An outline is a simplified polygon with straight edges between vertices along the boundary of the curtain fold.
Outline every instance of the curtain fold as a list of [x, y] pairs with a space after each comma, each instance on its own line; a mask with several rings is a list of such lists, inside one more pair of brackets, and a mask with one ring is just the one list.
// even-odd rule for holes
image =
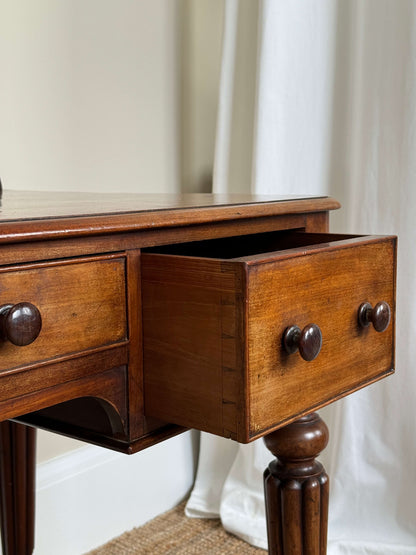
[[[219, 97], [228, 99], [219, 111], [214, 191], [237, 191], [242, 179], [241, 161], [244, 154], [244, 188], [260, 193], [283, 194], [329, 194], [341, 201], [343, 208], [330, 217], [333, 231], [399, 235], [397, 291], [396, 375], [354, 394], [321, 411], [330, 429], [330, 444], [321, 457], [331, 478], [328, 554], [371, 555], [416, 554], [416, 415], [415, 406], [416, 376], [411, 365], [416, 357], [416, 183], [416, 3], [411, 0], [358, 0], [342, 1], [312, 0], [302, 3], [289, 0], [265, 0], [256, 4], [256, 17], [250, 21], [253, 29], [245, 48], [255, 49], [247, 66], [237, 62], [242, 45], [241, 14], [248, 7], [244, 0], [227, 10], [224, 40], [224, 51], [234, 52], [223, 63]], [[260, 548], [267, 546], [261, 474], [272, 457], [261, 441], [242, 446], [203, 433], [198, 477], [186, 510], [192, 516], [220, 516], [225, 528]], [[252, 130], [235, 146], [233, 126]], [[242, 99], [236, 79], [248, 86]], [[226, 141], [222, 135], [225, 123], [229, 126]]]

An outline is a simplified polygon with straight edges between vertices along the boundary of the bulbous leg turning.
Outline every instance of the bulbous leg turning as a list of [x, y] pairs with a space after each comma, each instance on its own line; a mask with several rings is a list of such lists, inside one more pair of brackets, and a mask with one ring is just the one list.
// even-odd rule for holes
[[264, 439], [266, 445], [276, 458], [265, 471], [264, 476], [269, 553], [273, 555], [326, 555], [328, 511], [329, 481], [322, 464], [314, 459], [327, 445], [329, 436], [327, 427], [318, 414], [314, 413], [268, 435]]

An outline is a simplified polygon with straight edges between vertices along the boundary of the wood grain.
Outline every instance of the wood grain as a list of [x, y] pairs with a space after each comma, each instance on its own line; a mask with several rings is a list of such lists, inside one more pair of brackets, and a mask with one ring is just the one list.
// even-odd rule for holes
[[127, 296], [129, 341], [128, 359], [128, 386], [129, 408], [129, 420], [128, 425], [129, 437], [134, 438], [140, 437], [144, 432], [143, 366], [142, 329], [141, 313], [142, 313], [141, 299], [140, 250], [132, 250], [127, 252]]
[[[46, 390], [55, 386], [83, 378], [87, 376], [93, 376], [116, 367], [127, 364], [128, 360], [128, 348], [126, 344], [114, 346], [110, 349], [99, 349], [69, 357], [61, 357], [44, 363], [8, 371], [1, 375], [0, 402], [0, 418], [4, 419], [1, 409], [1, 402], [18, 398], [30, 393], [37, 392], [46, 395]], [[13, 417], [17, 414], [8, 417]]]
[[35, 481], [36, 459], [36, 430], [13, 422], [7, 421], [0, 423], [0, 494], [2, 549], [3, 555], [30, 555], [34, 549], [35, 515]]
[[[394, 307], [395, 271], [395, 243], [393, 238], [354, 237], [326, 234], [282, 234], [265, 238], [259, 247], [261, 252], [243, 256], [238, 244], [238, 258], [220, 259], [230, 248], [233, 255], [234, 240], [214, 241], [209, 244], [180, 245], [162, 249], [166, 254], [142, 253], [145, 398], [145, 411], [148, 415], [247, 442], [390, 373], [394, 367], [393, 352], [394, 322], [383, 334], [371, 333], [358, 327], [357, 312], [364, 298], [374, 303], [381, 298]], [[297, 354], [289, 355], [281, 348], [284, 330], [291, 325], [306, 326], [312, 322], [318, 323], [323, 335], [322, 350], [315, 360], [307, 362]], [[282, 249], [270, 252], [273, 245]], [[200, 258], [201, 253], [211, 258]]]
[[284, 197], [261, 195], [211, 195], [207, 194], [187, 195], [146, 195], [134, 194], [114, 195], [79, 193], [73, 194], [67, 193], [16, 192], [6, 190], [3, 196], [0, 217], [0, 242], [15, 242], [111, 234], [129, 231], [209, 223], [282, 214], [294, 214], [326, 211], [340, 207], [339, 202], [327, 197]]
[[11, 419], [81, 397], [94, 397], [110, 404], [119, 415], [122, 426], [126, 432], [128, 401], [126, 382], [126, 367], [120, 367], [90, 375], [68, 382], [61, 383], [36, 391], [32, 391], [0, 402], [0, 412], [3, 419]]
[[103, 257], [86, 260], [82, 259], [14, 267], [0, 268], [0, 304], [16, 304], [23, 301], [32, 303], [40, 311], [42, 319], [42, 327], [39, 337], [28, 346], [19, 347], [6, 341], [0, 344], [0, 371], [24, 366], [65, 354], [73, 353], [127, 340], [125, 281], [125, 259], [121, 257]]
[[307, 222], [314, 220], [314, 214], [305, 215], [301, 213], [292, 215], [279, 214], [253, 218], [246, 217], [236, 221], [230, 220], [200, 223], [183, 226], [178, 225], [161, 230], [157, 228], [132, 231], [121, 231], [113, 234], [103, 235], [96, 234], [89, 236], [47, 239], [40, 235], [36, 241], [18, 242], [13, 244], [13, 249], [7, 244], [0, 244], [0, 264], [10, 264], [57, 258], [72, 257], [94, 253], [118, 252], [164, 244], [171, 244], [191, 241], [212, 239], [218, 237], [237, 236], [283, 229], [305, 229]]
[[[208, 205], [212, 197], [187, 199], [174, 204], [175, 200], [149, 196], [118, 201], [114, 198], [98, 200], [96, 195], [91, 195], [81, 210], [79, 205], [86, 197], [70, 198], [65, 195], [35, 195], [21, 193], [4, 197], [1, 217], [4, 227], [1, 237], [5, 239], [11, 224], [23, 225], [22, 232], [11, 249], [8, 242], [0, 244], [0, 271], [17, 273], [31, 271], [52, 272], [53, 266], [60, 267], [114, 260], [124, 261], [125, 305], [126, 316], [124, 338], [95, 347], [90, 334], [79, 334], [78, 327], [74, 330], [78, 351], [66, 351], [68, 342], [59, 335], [57, 344], [50, 334], [50, 353], [43, 353], [42, 358], [27, 355], [26, 359], [16, 355], [20, 365], [10, 365], [2, 371], [4, 393], [0, 411], [4, 416], [15, 417], [23, 413], [25, 405], [39, 414], [30, 418], [32, 422], [47, 421], [51, 429], [65, 429], [64, 421], [51, 419], [51, 411], [42, 408], [65, 400], [65, 386], [74, 395], [83, 379], [91, 376], [97, 385], [97, 391], [104, 397], [109, 395], [100, 384], [100, 372], [127, 363], [127, 396], [129, 407], [126, 425], [128, 444], [113, 437], [115, 448], [125, 451], [140, 449], [161, 435], [160, 430], [170, 430], [173, 435], [179, 428], [166, 425], [166, 419], [145, 417], [144, 412], [140, 312], [140, 247], [243, 235], [243, 241], [247, 241], [248, 234], [290, 229], [304, 229], [307, 221], [310, 227], [316, 218], [321, 221], [326, 212], [310, 212], [338, 205], [330, 199], [288, 199], [283, 201], [277, 199], [248, 197], [216, 198], [212, 206]], [[221, 427], [229, 437], [236, 437], [235, 429], [246, 425], [238, 404], [243, 383], [239, 371], [231, 368], [243, 354], [236, 341], [241, 332], [229, 310], [240, 311], [240, 303], [234, 302], [229, 306], [225, 289], [220, 310], [224, 336], [220, 351], [224, 369], [221, 398]], [[89, 420], [79, 414], [80, 424], [77, 428], [68, 418], [66, 433], [109, 446], [111, 442], [109, 438], [94, 432], [88, 432]], [[63, 234], [59, 231], [70, 213], [74, 226]], [[24, 235], [32, 224], [39, 230], [35, 236]], [[80, 235], [71, 233], [79, 223], [86, 226]], [[60, 271], [55, 272], [55, 290], [60, 288]], [[109, 233], [108, 221], [110, 226], [117, 222], [117, 229]], [[115, 327], [108, 319], [105, 331]], [[60, 395], [49, 395], [58, 386]], [[47, 216], [53, 213], [60, 216], [57, 220]], [[231, 328], [237, 333], [233, 339]], [[253, 205], [258, 199], [261, 205]], [[35, 215], [40, 218], [29, 221]], [[19, 396], [11, 398], [17, 391]]]
[[270, 463], [264, 474], [264, 479], [269, 555], [326, 555], [328, 513], [329, 483], [328, 477], [321, 463], [315, 460], [328, 443], [329, 433], [325, 424], [315, 412], [285, 427], [271, 433], [264, 438], [266, 446], [277, 458]]
[[241, 288], [241, 275], [235, 272], [233, 265], [211, 260], [185, 258], [179, 260], [173, 256], [154, 255], [143, 253], [142, 259], [145, 413], [150, 416], [187, 426], [210, 431], [221, 435], [236, 436], [237, 412], [235, 392], [239, 387], [238, 376], [234, 378], [241, 366], [237, 362], [241, 354], [237, 344], [236, 325], [237, 297]]
[[[312, 248], [292, 257], [287, 253], [274, 262], [250, 266], [248, 282], [249, 326], [248, 334], [249, 350], [248, 362], [250, 411], [250, 438], [259, 437], [267, 430], [326, 403], [392, 371], [394, 367], [394, 323], [382, 334], [358, 326], [358, 308], [365, 299], [375, 304], [378, 300], [385, 300], [394, 307], [395, 269], [395, 244], [393, 239], [380, 240], [368, 238], [355, 240], [328, 248]], [[323, 340], [321, 352], [314, 361], [306, 362], [297, 354], [289, 355], [281, 347], [281, 339], [286, 328], [294, 323], [302, 327], [311, 322], [317, 323], [322, 330]]]
[[[0, 210], [0, 305], [27, 302], [39, 308], [43, 325], [39, 337], [22, 348], [3, 341], [0, 347], [0, 419], [17, 418], [26, 423], [128, 453], [143, 449], [183, 431], [187, 425], [245, 442], [270, 432], [267, 443], [281, 460], [271, 464], [267, 486], [269, 522], [280, 522], [277, 535], [272, 531], [270, 553], [281, 553], [324, 554], [327, 505], [327, 482], [313, 458], [321, 448], [308, 452], [308, 444], [319, 427], [313, 415], [285, 427], [300, 416], [391, 373], [394, 357], [395, 244], [393, 239], [328, 236], [328, 211], [340, 207], [334, 199], [198, 195], [184, 196], [23, 193], [5, 191]], [[34, 460], [34, 448], [26, 449], [22, 437], [8, 442], [6, 426], [0, 467], [3, 478], [15, 473], [15, 486], [2, 500], [4, 537], [12, 538], [8, 555], [30, 554], [33, 546], [33, 499], [24, 492], [33, 481], [29, 466], [17, 462], [16, 452], [28, 454], [27, 462]], [[324, 334], [321, 353], [311, 362], [282, 352], [281, 337], [286, 325], [297, 325], [302, 329], [315, 322]], [[391, 304], [393, 321], [382, 334], [372, 327], [358, 328], [356, 311], [363, 301], [375, 305], [381, 301]], [[19, 334], [18, 344], [32, 340], [32, 333]], [[309, 427], [306, 436], [298, 427]]]

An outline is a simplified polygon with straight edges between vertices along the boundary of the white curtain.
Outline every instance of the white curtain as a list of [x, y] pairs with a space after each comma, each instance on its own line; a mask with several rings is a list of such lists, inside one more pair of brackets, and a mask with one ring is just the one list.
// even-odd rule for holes
[[[332, 231], [399, 235], [397, 295], [397, 318], [396, 375], [343, 399], [321, 412], [331, 431], [330, 445], [321, 457], [331, 478], [328, 554], [393, 555], [416, 554], [416, 373], [412, 367], [416, 357], [416, 2], [412, 0], [315, 0], [265, 0], [261, 2], [226, 0], [226, 9], [214, 180], [215, 192], [246, 190], [277, 194], [329, 194], [341, 201], [343, 208], [331, 218]], [[225, 528], [255, 545], [267, 548], [261, 474], [272, 457], [260, 441], [245, 446], [203, 434], [197, 480], [186, 510], [189, 516], [220, 516]]]

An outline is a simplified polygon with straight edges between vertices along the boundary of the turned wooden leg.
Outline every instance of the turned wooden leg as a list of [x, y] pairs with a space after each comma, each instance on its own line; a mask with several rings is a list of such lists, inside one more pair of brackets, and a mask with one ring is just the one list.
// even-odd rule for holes
[[264, 439], [266, 446], [277, 458], [271, 462], [264, 475], [269, 553], [273, 555], [326, 555], [329, 484], [328, 477], [322, 465], [314, 460], [328, 443], [329, 434], [326, 425], [317, 413], [313, 413], [287, 426], [269, 434]]
[[27, 426], [9, 421], [0, 423], [0, 495], [1, 529], [3, 555], [29, 555], [33, 552], [34, 544], [35, 490], [35, 468], [36, 430]]

